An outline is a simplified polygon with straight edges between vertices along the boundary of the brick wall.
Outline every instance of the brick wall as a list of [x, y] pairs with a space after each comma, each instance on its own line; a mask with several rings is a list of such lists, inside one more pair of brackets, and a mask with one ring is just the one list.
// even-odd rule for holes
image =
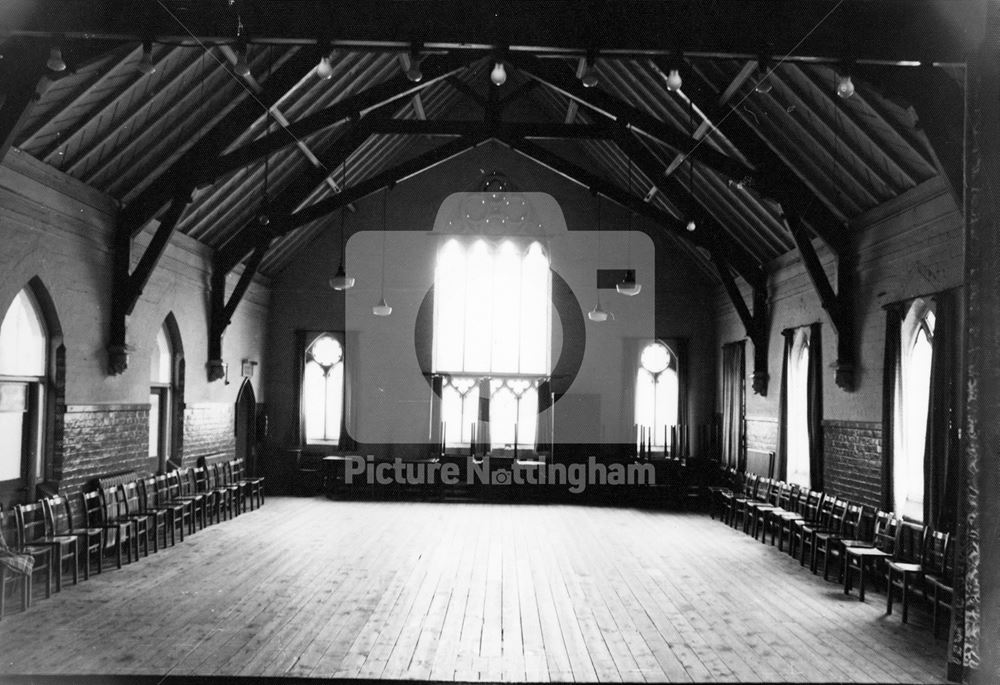
[[157, 459], [148, 455], [148, 437], [149, 405], [76, 405], [67, 407], [63, 419], [62, 463], [55, 465], [56, 479], [60, 484], [60, 492], [72, 497], [96, 477], [127, 470], [133, 470], [143, 473], [153, 473], [157, 467]]
[[825, 420], [823, 424], [824, 452], [824, 485], [827, 492], [873, 507], [881, 506], [882, 427], [880, 423], [868, 422]]
[[198, 457], [213, 454], [225, 453], [235, 457], [235, 437], [234, 430], [235, 424], [234, 405], [230, 403], [200, 403], [187, 405], [184, 414], [184, 451], [182, 460], [183, 466], [192, 466], [196, 464]]

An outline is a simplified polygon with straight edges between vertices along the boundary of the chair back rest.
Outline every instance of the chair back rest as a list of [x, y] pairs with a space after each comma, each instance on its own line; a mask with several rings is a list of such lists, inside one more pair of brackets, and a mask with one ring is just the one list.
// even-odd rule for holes
[[171, 487], [170, 483], [172, 479], [165, 474], [161, 474], [154, 477], [153, 481], [157, 504], [162, 504], [166, 503], [173, 499], [175, 495], [171, 491]]
[[209, 486], [208, 477], [204, 468], [199, 466], [193, 468], [191, 472], [191, 478], [194, 483], [194, 488], [196, 493], [204, 493], [208, 492]]
[[243, 480], [245, 476], [245, 464], [243, 458], [236, 458], [229, 462], [233, 479], [236, 481]]
[[226, 476], [226, 479], [229, 484], [238, 484], [241, 479], [241, 474], [238, 468], [235, 460], [230, 460], [223, 465], [224, 472]]
[[803, 505], [803, 509], [800, 513], [804, 514], [807, 519], [814, 519], [818, 516], [825, 499], [825, 494], [819, 491], [809, 490]]
[[138, 481], [139, 491], [139, 499], [142, 511], [155, 509], [160, 506], [160, 500], [157, 495], [156, 481], [154, 476], [149, 476]]
[[948, 532], [942, 531], [932, 531], [926, 536], [925, 547], [922, 561], [924, 572], [937, 575], [943, 575], [945, 567], [945, 561], [949, 550], [950, 536]]
[[843, 524], [841, 528], [841, 534], [846, 538], [857, 540], [863, 539], [862, 523], [866, 508], [862, 505], [848, 503], [844, 515]]
[[742, 495], [746, 497], [754, 497], [756, 492], [759, 480], [759, 476], [756, 474], [749, 474], [745, 482]]
[[48, 535], [43, 506], [40, 501], [32, 503], [16, 505], [14, 509], [17, 527], [18, 545], [22, 547], [43, 539]]
[[829, 513], [826, 522], [829, 528], [839, 532], [843, 531], [847, 514], [848, 503], [846, 499], [840, 498], [833, 498], [832, 506], [829, 509]]
[[106, 520], [104, 516], [105, 510], [100, 491], [95, 490], [81, 493], [82, 508], [84, 516], [85, 525], [89, 527], [94, 526], [101, 526]]
[[69, 534], [73, 527], [72, 522], [72, 516], [69, 499], [64, 496], [56, 495], [43, 500], [43, 506], [48, 525], [53, 535], [65, 535]]
[[13, 511], [4, 511], [1, 503], [0, 505], [0, 550], [11, 550], [16, 551], [19, 549], [18, 544], [15, 515]]
[[761, 501], [765, 501], [769, 499], [771, 490], [773, 486], [773, 480], [767, 476], [758, 480], [757, 488], [755, 493], [754, 498]]
[[888, 554], [893, 554], [897, 542], [898, 532], [902, 523], [893, 513], [889, 513], [888, 517], [881, 520], [876, 519], [876, 527], [874, 535], [874, 543], [876, 548]]
[[119, 510], [125, 515], [133, 515], [141, 510], [139, 498], [138, 481], [129, 481], [131, 482], [121, 484], [118, 491], [123, 508]]
[[908, 521], [904, 521], [897, 528], [896, 542], [893, 552], [895, 560], [907, 563], [921, 563], [928, 533], [928, 528], [923, 525]]
[[771, 491], [771, 495], [768, 501], [772, 506], [783, 508], [785, 503], [787, 503], [788, 497], [790, 490], [790, 486], [786, 483], [782, 481], [777, 481]]

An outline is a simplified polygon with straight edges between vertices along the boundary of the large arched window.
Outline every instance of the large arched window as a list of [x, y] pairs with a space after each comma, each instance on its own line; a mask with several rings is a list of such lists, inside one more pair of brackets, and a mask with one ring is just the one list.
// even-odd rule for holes
[[787, 482], [808, 488], [812, 487], [810, 467], [809, 405], [810, 327], [802, 327], [795, 330], [787, 361], [787, 375], [785, 379], [787, 398], [787, 421], [784, 427], [787, 453]]
[[901, 327], [899, 377], [896, 387], [897, 393], [895, 405], [893, 455], [893, 504], [896, 512], [919, 521], [924, 517], [924, 465], [931, 373], [932, 346], [935, 324], [935, 315], [930, 302], [918, 298], [910, 307]]
[[433, 371], [442, 377], [441, 417], [447, 446], [469, 446], [473, 440], [474, 423], [488, 421], [489, 445], [499, 448], [508, 444], [535, 445], [539, 384], [550, 371], [551, 323], [551, 279], [549, 260], [541, 244], [534, 241], [523, 248], [510, 238], [492, 242], [479, 238], [466, 244], [452, 238], [439, 250], [435, 270], [433, 344]]
[[306, 348], [302, 388], [302, 403], [306, 444], [339, 445], [343, 412], [344, 384], [344, 352], [342, 343], [330, 334], [321, 334]]
[[678, 413], [679, 391], [677, 358], [665, 344], [659, 341], [650, 343], [643, 348], [640, 354], [635, 387], [635, 422], [646, 436], [646, 447], [651, 450], [665, 452], [669, 443], [668, 432], [670, 427], [678, 424]]
[[155, 340], [155, 345], [150, 358], [150, 392], [149, 435], [148, 452], [150, 457], [157, 459], [158, 467], [161, 471], [166, 469], [166, 463], [171, 453], [173, 430], [175, 418], [174, 413], [175, 376], [173, 348], [166, 322], [160, 327]]
[[49, 338], [45, 324], [36, 300], [28, 289], [23, 289], [14, 298], [0, 324], [0, 482], [15, 486], [26, 484], [29, 480], [40, 480], [44, 477], [43, 446], [45, 431], [45, 416]]

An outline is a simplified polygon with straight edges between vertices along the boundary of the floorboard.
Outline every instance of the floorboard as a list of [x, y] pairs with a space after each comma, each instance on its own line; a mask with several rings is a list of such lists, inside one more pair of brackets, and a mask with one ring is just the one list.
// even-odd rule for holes
[[609, 507], [451, 502], [340, 502], [320, 498], [272, 498], [260, 509], [186, 537], [184, 542], [120, 569], [107, 571], [0, 621], [1, 675], [153, 675], [173, 678], [247, 676], [487, 682], [883, 682], [932, 683], [944, 681], [945, 642], [932, 638], [925, 613], [915, 609], [909, 626], [884, 613], [884, 595], [873, 593], [864, 604], [777, 551], [700, 514]]

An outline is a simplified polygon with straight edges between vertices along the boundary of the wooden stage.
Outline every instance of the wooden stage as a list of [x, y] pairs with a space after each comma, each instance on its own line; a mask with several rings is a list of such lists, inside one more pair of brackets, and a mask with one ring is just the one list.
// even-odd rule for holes
[[261, 509], [201, 531], [179, 544], [117, 571], [113, 569], [0, 621], [0, 674], [121, 674], [456, 680], [460, 681], [943, 682], [947, 642], [932, 637], [926, 617], [919, 610], [902, 626], [898, 613], [884, 617], [884, 595], [872, 593], [865, 604], [798, 566], [798, 562], [702, 514], [570, 505], [516, 505], [440, 502], [369, 502], [273, 497]]

